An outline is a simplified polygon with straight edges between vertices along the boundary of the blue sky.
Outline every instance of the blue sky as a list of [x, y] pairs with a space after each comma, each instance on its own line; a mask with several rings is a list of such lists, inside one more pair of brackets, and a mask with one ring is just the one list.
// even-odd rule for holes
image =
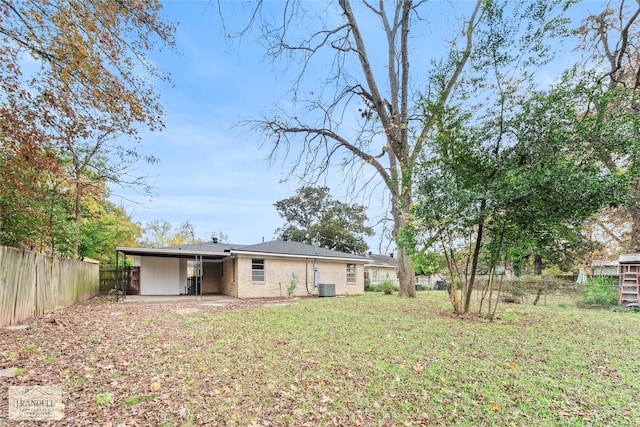
[[115, 189], [113, 199], [120, 204], [120, 195], [128, 199], [122, 201], [135, 220], [144, 223], [158, 219], [168, 220], [175, 227], [186, 220], [194, 224], [197, 236], [208, 238], [212, 232], [224, 232], [234, 242], [247, 244], [272, 239], [276, 228], [282, 223], [272, 204], [294, 194], [297, 183], [280, 184], [280, 167], [269, 167], [266, 150], [260, 150], [255, 136], [234, 127], [241, 117], [256, 115], [268, 99], [278, 99], [287, 89], [287, 85], [261, 63], [260, 52], [256, 49], [234, 50], [232, 45], [221, 37], [218, 16], [207, 2], [195, 1], [166, 1], [164, 12], [170, 20], [180, 23], [176, 36], [178, 54], [168, 51], [152, 56], [159, 68], [171, 74], [174, 86], [159, 86], [166, 111], [164, 131], [145, 134], [142, 151], [160, 158], [160, 163], [155, 165], [138, 164], [136, 174], [148, 175], [155, 188], [155, 197], [149, 198], [129, 190]]
[[[176, 38], [178, 54], [168, 51], [152, 55], [159, 68], [171, 74], [175, 86], [159, 86], [166, 112], [164, 131], [145, 134], [142, 151], [159, 158], [161, 163], [154, 165], [138, 164], [135, 173], [149, 176], [155, 188], [155, 197], [150, 198], [126, 189], [114, 188], [113, 200], [124, 205], [135, 221], [144, 224], [153, 220], [167, 220], [175, 227], [186, 220], [194, 224], [197, 237], [208, 239], [212, 232], [224, 232], [233, 243], [249, 244], [274, 238], [274, 232], [283, 222], [272, 205], [277, 201], [292, 196], [301, 183], [296, 181], [282, 183], [283, 169], [280, 164], [270, 165], [266, 160], [270, 146], [260, 148], [258, 135], [234, 126], [244, 117], [257, 117], [271, 105], [285, 100], [295, 73], [276, 69], [263, 61], [263, 50], [252, 37], [232, 43], [222, 37], [221, 24], [214, 4], [206, 1], [165, 1], [163, 14], [170, 20], [179, 23]], [[347, 202], [365, 203], [366, 199], [354, 198], [352, 189], [342, 184], [341, 177], [334, 175], [329, 183], [334, 197]], [[382, 205], [378, 197], [371, 200], [370, 218], [380, 214]], [[437, 31], [436, 24], [444, 24], [445, 20], [432, 16], [435, 25], [424, 30], [424, 35]], [[585, 2], [584, 9], [598, 10], [599, 2]], [[378, 237], [369, 240], [373, 251], [377, 251]], [[560, 62], [569, 62], [571, 53], [559, 58]], [[439, 1], [439, 7], [451, 7], [447, 2]], [[429, 49], [432, 53], [436, 46], [430, 44]], [[460, 2], [464, 6], [472, 3]]]

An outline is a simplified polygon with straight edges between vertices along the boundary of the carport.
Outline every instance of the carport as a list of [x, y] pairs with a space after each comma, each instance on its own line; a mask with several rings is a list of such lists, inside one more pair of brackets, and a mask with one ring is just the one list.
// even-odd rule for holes
[[140, 266], [140, 294], [144, 296], [159, 295], [167, 296], [194, 295], [197, 301], [202, 298], [203, 293], [218, 294], [223, 293], [220, 282], [224, 269], [223, 264], [228, 263], [228, 274], [233, 274], [231, 249], [230, 245], [209, 243], [189, 245], [167, 248], [150, 248], [116, 247], [116, 293], [119, 297], [126, 298], [127, 290], [127, 282], [122, 274], [128, 257], [131, 257], [131, 262]]

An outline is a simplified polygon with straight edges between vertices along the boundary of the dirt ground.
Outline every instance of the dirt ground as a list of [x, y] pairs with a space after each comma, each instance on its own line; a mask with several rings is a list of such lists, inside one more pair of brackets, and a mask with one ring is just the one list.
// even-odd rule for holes
[[[85, 302], [28, 320], [17, 327], [0, 328], [0, 425], [33, 425], [33, 421], [8, 420], [9, 386], [58, 386], [62, 388], [62, 399], [64, 403], [64, 418], [59, 421], [40, 422], [39, 425], [73, 426], [80, 425], [157, 425], [166, 419], [168, 425], [181, 424], [185, 416], [185, 408], [177, 397], [179, 393], [172, 384], [159, 378], [154, 366], [147, 366], [155, 360], [168, 360], [176, 354], [171, 344], [178, 341], [197, 354], [202, 344], [195, 339], [191, 341], [179, 330], [195, 315], [259, 307], [295, 304], [295, 300], [277, 299], [244, 300], [223, 296], [205, 296], [197, 301], [195, 296], [169, 297], [150, 297], [130, 296], [123, 302], [114, 303], [104, 294]], [[179, 369], [176, 376], [177, 381], [190, 381], [181, 379]], [[123, 401], [124, 395], [133, 400]], [[155, 418], [148, 418], [152, 412]], [[112, 405], [110, 399], [117, 400]]]

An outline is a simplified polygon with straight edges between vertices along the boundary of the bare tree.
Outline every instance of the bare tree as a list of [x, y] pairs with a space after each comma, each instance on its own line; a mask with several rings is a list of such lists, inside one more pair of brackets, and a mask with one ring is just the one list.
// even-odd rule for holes
[[[279, 3], [259, 2], [251, 11], [249, 24], [235, 35], [243, 36], [256, 28], [261, 29], [260, 40], [270, 61], [281, 61], [297, 70], [291, 102], [283, 103], [271, 114], [244, 122], [263, 135], [265, 143], [273, 144], [270, 159], [286, 158], [290, 167], [287, 177], [302, 177], [313, 182], [338, 165], [353, 185], [364, 175], [363, 168], [372, 167], [388, 194], [393, 225], [392, 234], [398, 243], [398, 275], [400, 283], [400, 296], [415, 296], [415, 273], [401, 238], [404, 230], [411, 227], [414, 177], [416, 164], [424, 153], [426, 140], [436, 135], [438, 118], [449, 101], [473, 55], [482, 55], [476, 47], [478, 29], [484, 24], [483, 39], [489, 43], [493, 34], [486, 13], [487, 8], [496, 10], [496, 3], [505, 8], [508, 2], [451, 3], [418, 1], [366, 1], [356, 4], [346, 0], [323, 4], [324, 9], [319, 10], [318, 3], [292, 1]], [[430, 30], [429, 16], [432, 20], [453, 19], [446, 28], [453, 34], [438, 38], [434, 36], [419, 44], [417, 34]], [[539, 16], [541, 25], [546, 17], [547, 5], [558, 2], [522, 1], [512, 8], [522, 7], [531, 16]], [[427, 62], [443, 48], [447, 52], [442, 60], [412, 71], [411, 62]], [[226, 4], [219, 2], [219, 10], [224, 19]], [[439, 13], [453, 12], [443, 18]]]

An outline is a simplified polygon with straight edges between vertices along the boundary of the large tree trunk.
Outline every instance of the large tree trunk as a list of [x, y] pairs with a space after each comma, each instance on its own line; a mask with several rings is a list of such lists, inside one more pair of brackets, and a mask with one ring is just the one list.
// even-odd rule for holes
[[398, 252], [398, 263], [397, 272], [399, 280], [399, 297], [416, 297], [415, 280], [415, 272], [413, 268], [411, 268], [405, 249], [399, 247]]
[[[483, 233], [484, 227], [484, 223], [480, 222], [478, 226], [477, 236], [474, 251], [472, 257], [472, 262], [470, 278], [466, 286], [465, 292], [464, 307], [464, 313], [468, 313], [470, 309], [470, 305], [473, 289], [475, 285], [476, 271], [478, 267], [478, 261], [482, 244]], [[484, 210], [485, 203], [483, 201], [482, 205]]]
[[[410, 208], [412, 200], [412, 195], [410, 186], [406, 182], [408, 181], [404, 181], [399, 190], [400, 194], [392, 195], [391, 206], [394, 222], [393, 236], [397, 239], [400, 231], [409, 221], [411, 217], [411, 213]], [[397, 271], [399, 282], [399, 297], [416, 297], [415, 280], [415, 271], [411, 266], [407, 248], [404, 248], [402, 244], [398, 244]]]
[[534, 258], [534, 275], [542, 275], [543, 264], [541, 255], [535, 255]]
[[[542, 257], [541, 255], [535, 255], [534, 258], [534, 275], [538, 275], [536, 276], [542, 275], [542, 270], [543, 266]], [[536, 297], [533, 303], [536, 306], [539, 301], [544, 288], [541, 281], [541, 285], [537, 290]]]
[[75, 227], [73, 241], [73, 250], [72, 259], [77, 260], [79, 256], [79, 247], [80, 233], [82, 217], [81, 203], [82, 197], [82, 186], [80, 181], [81, 177], [81, 172], [77, 172], [76, 177], [75, 211], [74, 209], [75, 217]]

